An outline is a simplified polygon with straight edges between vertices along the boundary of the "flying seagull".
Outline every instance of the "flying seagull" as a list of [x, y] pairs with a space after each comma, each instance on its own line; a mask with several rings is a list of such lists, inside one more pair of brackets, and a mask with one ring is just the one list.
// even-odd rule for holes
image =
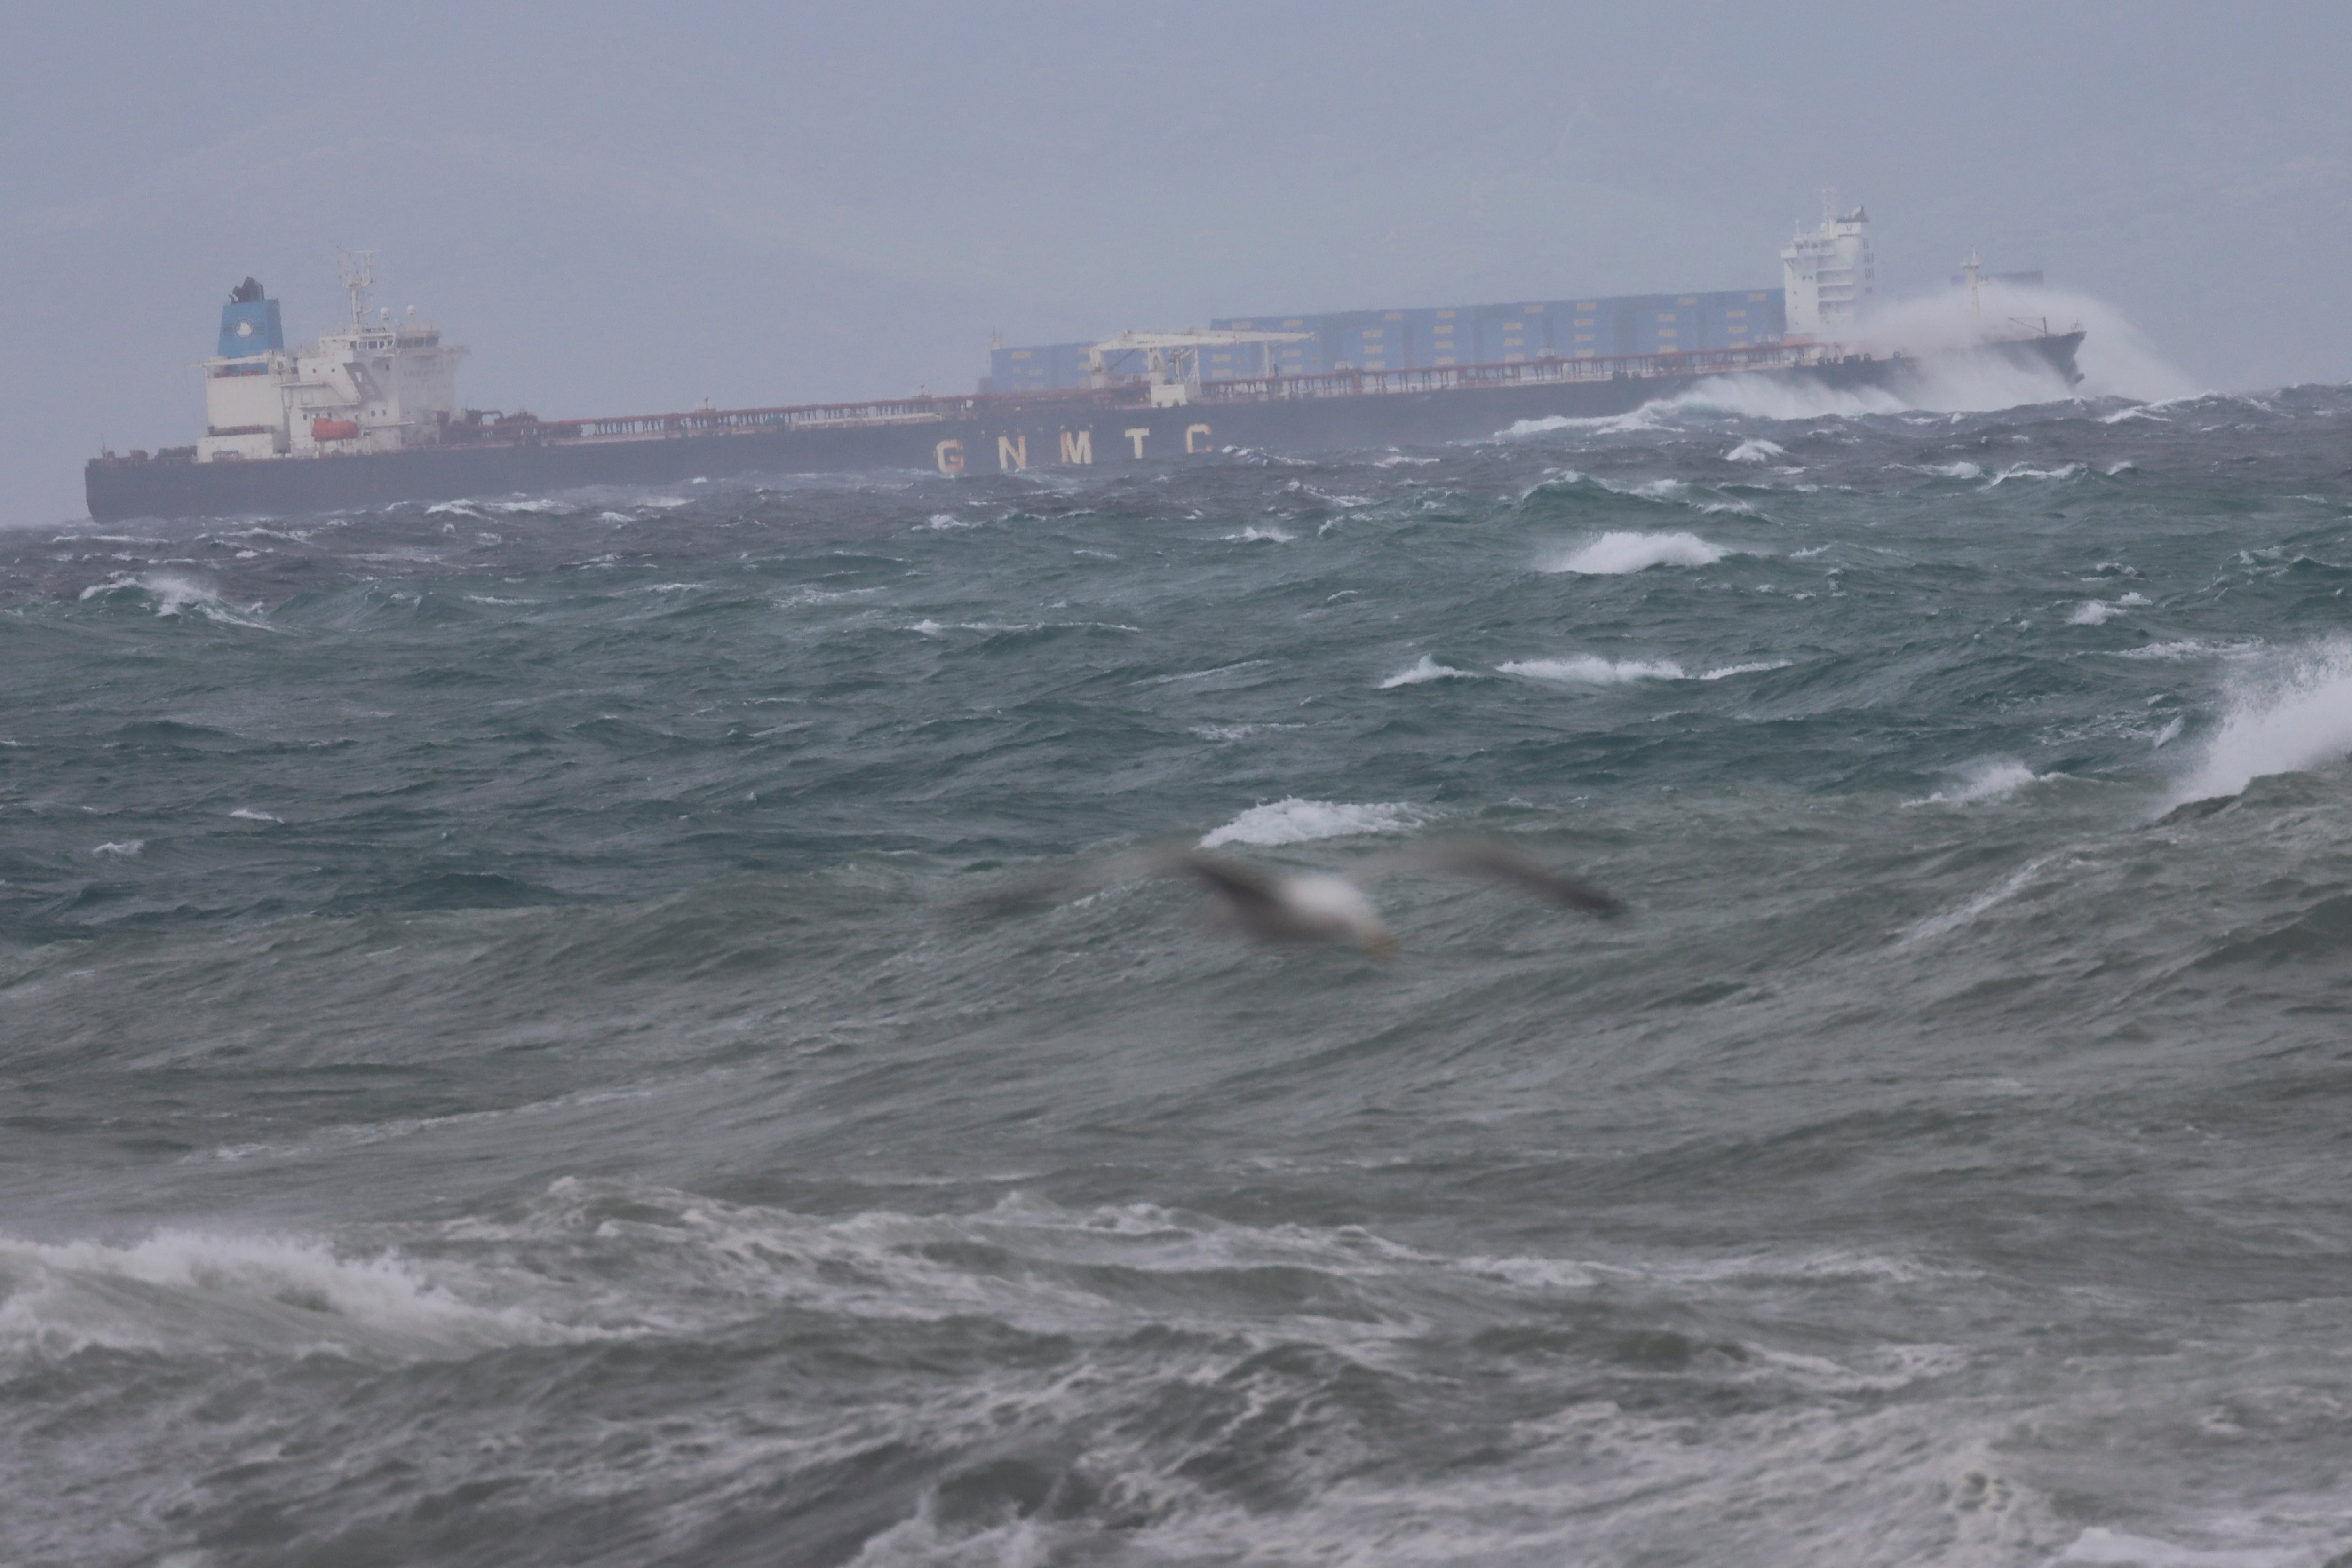
[[1189, 878], [1211, 894], [1210, 915], [1216, 924], [1269, 944], [1352, 943], [1378, 960], [1394, 956], [1399, 946], [1362, 884], [1386, 874], [1416, 873], [1475, 877], [1507, 884], [1550, 903], [1605, 919], [1627, 914], [1625, 904], [1591, 883], [1492, 840], [1451, 838], [1360, 859], [1345, 873], [1286, 874], [1189, 846], [1149, 849], [1114, 856], [1066, 876], [1033, 882], [981, 901], [986, 913], [1010, 913], [1078, 897], [1122, 881], [1169, 874]]

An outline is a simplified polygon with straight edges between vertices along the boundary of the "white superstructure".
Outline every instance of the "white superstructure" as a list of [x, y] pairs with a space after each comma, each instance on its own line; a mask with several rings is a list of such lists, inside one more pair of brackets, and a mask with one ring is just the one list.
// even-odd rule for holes
[[457, 408], [455, 389], [457, 365], [467, 350], [442, 343], [438, 326], [414, 319], [394, 321], [388, 309], [371, 312], [367, 293], [373, 281], [371, 258], [364, 254], [345, 259], [341, 279], [351, 297], [351, 320], [347, 330], [321, 334], [314, 344], [289, 351], [280, 345], [276, 301], [265, 299], [250, 279], [224, 311], [220, 353], [205, 361], [207, 433], [196, 448], [199, 462], [391, 451], [436, 442]]
[[1852, 334], [1874, 290], [1874, 265], [1865, 231], [1866, 209], [1858, 206], [1846, 214], [1836, 211], [1833, 193], [1825, 192], [1822, 225], [1810, 233], [1800, 232], [1781, 254], [1784, 275], [1785, 333], [1790, 340], [1834, 340]]
[[1181, 406], [1198, 400], [1200, 385], [1199, 352], [1203, 347], [1264, 345], [1265, 375], [1275, 374], [1271, 346], [1303, 340], [1309, 333], [1196, 329], [1176, 332], [1141, 333], [1130, 330], [1093, 345], [1085, 358], [1090, 382], [1098, 388], [1112, 383], [1105, 357], [1144, 352], [1150, 407]]

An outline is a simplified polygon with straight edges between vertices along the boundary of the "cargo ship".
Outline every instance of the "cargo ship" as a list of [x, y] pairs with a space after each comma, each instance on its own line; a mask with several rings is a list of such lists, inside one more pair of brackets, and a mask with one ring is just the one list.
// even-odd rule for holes
[[278, 302], [248, 277], [224, 306], [215, 354], [204, 362], [207, 431], [193, 446], [98, 455], [86, 465], [86, 497], [93, 519], [299, 514], [384, 505], [751, 476], [903, 471], [961, 477], [1054, 466], [1182, 462], [1236, 448], [1296, 455], [1478, 440], [1531, 420], [1612, 416], [1731, 375], [1895, 393], [1960, 360], [2014, 367], [2072, 386], [2082, 332], [2020, 323], [1933, 355], [1858, 346], [1874, 280], [1864, 211], [1832, 211], [1782, 251], [1782, 288], [1318, 316], [1216, 319], [1205, 329], [992, 351], [991, 372], [972, 395], [561, 420], [459, 407], [455, 384], [464, 349], [445, 342], [436, 325], [371, 308], [372, 264], [347, 256], [348, 327], [289, 350]]

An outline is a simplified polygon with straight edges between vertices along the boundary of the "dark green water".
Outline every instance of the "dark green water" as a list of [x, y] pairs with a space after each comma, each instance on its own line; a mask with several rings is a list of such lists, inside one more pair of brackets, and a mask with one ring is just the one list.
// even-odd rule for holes
[[[2263, 398], [1776, 421], [1689, 407], [1466, 446], [1302, 465], [1243, 455], [1121, 476], [729, 485], [233, 525], [75, 526], [0, 541], [0, 1446], [9, 1562], [51, 1564], [2141, 1564], [2316, 1568], [2352, 1548], [2352, 391], [2310, 387]], [[1183, 887], [1130, 883], [1037, 915], [979, 919], [971, 898], [1135, 843], [1203, 838], [1291, 869], [1465, 830], [1498, 835], [1621, 893], [1639, 917], [1596, 926], [1466, 882], [1382, 883], [1402, 959], [1252, 949], [1200, 929]]]

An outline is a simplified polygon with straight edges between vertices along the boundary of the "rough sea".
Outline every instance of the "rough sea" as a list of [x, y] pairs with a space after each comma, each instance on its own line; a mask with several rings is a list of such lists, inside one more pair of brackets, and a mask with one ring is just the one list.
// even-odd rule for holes
[[[234, 522], [56, 527], [0, 540], [0, 1560], [24, 1568], [1447, 1565], [2324, 1567], [2352, 1549], [2352, 387], [2066, 402], [1959, 413], [1694, 401], [1462, 444], [1304, 461], [1233, 451], [1184, 466], [710, 483]], [[1399, 876], [1377, 888], [1402, 955], [1255, 947], [1203, 927], [1185, 885], [1133, 879], [1034, 914], [983, 914], [990, 894], [1141, 845], [1199, 842], [1289, 871], [1464, 832], [1492, 836], [1594, 880], [1637, 911], [1602, 925], [1476, 883]]]

